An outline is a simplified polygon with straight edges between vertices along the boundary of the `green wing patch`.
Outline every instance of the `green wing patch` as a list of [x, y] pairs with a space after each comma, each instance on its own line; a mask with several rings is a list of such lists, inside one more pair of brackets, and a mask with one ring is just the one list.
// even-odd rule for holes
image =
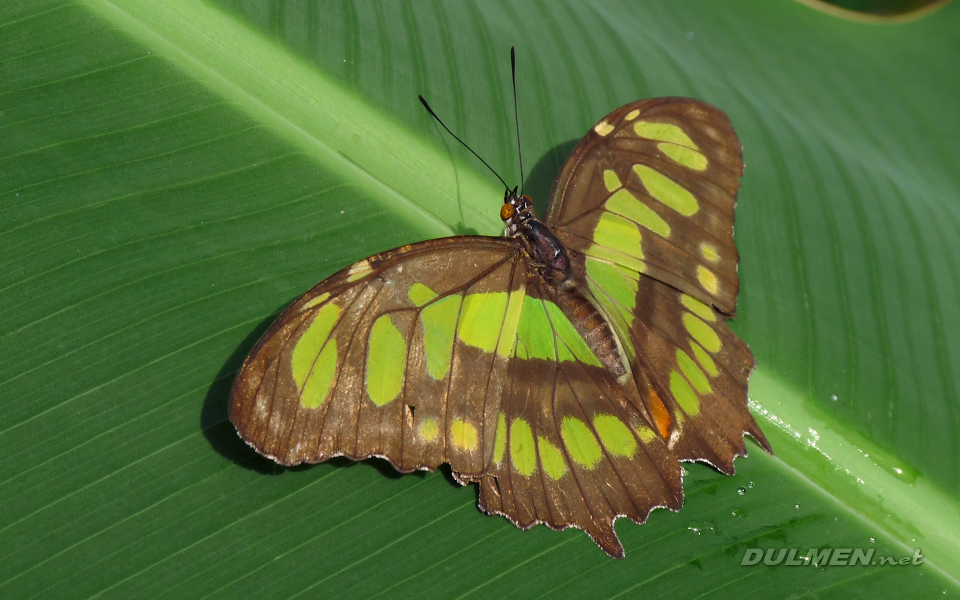
[[337, 345], [335, 339], [330, 339], [330, 334], [338, 320], [341, 312], [340, 307], [334, 303], [328, 303], [317, 311], [309, 325], [298, 341], [292, 354], [292, 374], [297, 388], [300, 392], [300, 402], [308, 408], [317, 408], [328, 396], [337, 364]]

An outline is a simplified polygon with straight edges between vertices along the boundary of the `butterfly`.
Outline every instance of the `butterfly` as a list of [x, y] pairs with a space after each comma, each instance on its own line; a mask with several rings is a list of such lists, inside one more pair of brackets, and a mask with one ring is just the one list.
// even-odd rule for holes
[[654, 507], [679, 510], [683, 501], [681, 461], [702, 461], [733, 475], [733, 458], [746, 454], [743, 434], [749, 434], [769, 453], [772, 449], [746, 406], [747, 380], [756, 363], [748, 347], [725, 323], [734, 314], [739, 286], [732, 222], [743, 164], [740, 144], [726, 114], [701, 100], [671, 97], [636, 101], [612, 111], [585, 134], [554, 182], [543, 221], [536, 219], [530, 197], [507, 188], [500, 214], [505, 226], [505, 237], [462, 236], [424, 241], [371, 256], [327, 278], [289, 306], [252, 349], [233, 384], [228, 413], [240, 436], [259, 453], [285, 465], [321, 462], [336, 456], [387, 459], [398, 471], [433, 470], [447, 462], [457, 482], [480, 484], [479, 507], [487, 513], [503, 515], [523, 530], [541, 522], [554, 529], [581, 528], [611, 557], [625, 556], [613, 524], [621, 516], [642, 524]]

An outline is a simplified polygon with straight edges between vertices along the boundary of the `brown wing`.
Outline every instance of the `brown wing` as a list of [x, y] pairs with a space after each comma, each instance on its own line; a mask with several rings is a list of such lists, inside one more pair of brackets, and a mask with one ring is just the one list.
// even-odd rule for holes
[[633, 268], [715, 306], [726, 315], [734, 314], [739, 286], [737, 274], [738, 255], [733, 239], [733, 215], [743, 165], [740, 144], [726, 115], [711, 105], [689, 98], [659, 98], [630, 103], [610, 113], [587, 133], [566, 162], [552, 190], [545, 219], [567, 248]]
[[632, 368], [632, 384], [624, 384], [624, 391], [643, 413], [658, 423], [658, 430], [681, 460], [703, 460], [730, 474], [734, 457], [745, 453], [742, 436], [749, 432], [769, 451], [769, 445], [746, 407], [747, 379], [755, 364], [747, 345], [730, 331], [723, 318], [734, 314], [739, 286], [737, 275], [738, 254], [733, 239], [733, 216], [743, 166], [740, 144], [725, 114], [704, 102], [682, 98], [660, 98], [633, 103], [617, 109], [591, 129], [567, 161], [553, 189], [546, 219], [574, 257], [574, 264], [619, 335]]
[[733, 458], [747, 454], [742, 435], [749, 434], [769, 453], [772, 449], [747, 407], [747, 382], [756, 362], [747, 344], [730, 330], [723, 315], [711, 307], [688, 295], [649, 277], [639, 276], [637, 297], [637, 316], [632, 331], [632, 340], [638, 352], [648, 358], [658, 379], [657, 384], [677, 422], [677, 435], [669, 445], [680, 459], [706, 461], [727, 474], [734, 474]]
[[[742, 434], [749, 433], [769, 452], [770, 447], [747, 407], [747, 381], [756, 363], [747, 345], [730, 330], [723, 315], [703, 302], [653, 278], [596, 258], [577, 256], [574, 260], [575, 269], [582, 272], [594, 297], [620, 334], [629, 340], [628, 352], [633, 358], [632, 384], [624, 384], [623, 389], [636, 405], [660, 425], [659, 430], [679, 460], [705, 460], [727, 474], [733, 473], [733, 459], [746, 453]], [[666, 412], [666, 418], [654, 418]]]
[[[508, 366], [493, 455], [481, 481], [480, 507], [487, 512], [504, 515], [522, 529], [541, 522], [555, 529], [580, 527], [609, 555], [622, 558], [625, 553], [614, 531], [614, 519], [623, 516], [642, 524], [655, 506], [679, 510], [683, 500], [680, 464], [664, 439], [655, 434], [649, 421], [640, 413], [611, 374], [588, 355], [574, 347], [579, 340], [562, 332], [573, 330], [558, 310], [551, 310], [547, 291], [531, 285], [527, 290], [516, 346], [527, 345], [527, 351], [516, 351]], [[533, 322], [542, 301], [550, 326]], [[534, 331], [524, 331], [524, 323], [544, 332], [545, 336], [534, 340]]]
[[510, 292], [525, 282], [524, 260], [517, 244], [504, 238], [462, 237], [433, 240], [379, 254], [359, 262], [320, 283], [285, 310], [252, 350], [236, 379], [230, 398], [230, 417], [242, 438], [259, 452], [285, 465], [319, 462], [340, 454], [356, 460], [374, 456], [386, 458], [401, 472], [434, 468], [445, 461], [465, 479], [481, 475], [492, 447], [506, 358], [495, 351]]

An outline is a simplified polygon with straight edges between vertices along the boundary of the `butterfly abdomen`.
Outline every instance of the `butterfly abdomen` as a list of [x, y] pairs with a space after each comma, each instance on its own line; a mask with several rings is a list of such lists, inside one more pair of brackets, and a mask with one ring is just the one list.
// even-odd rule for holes
[[514, 236], [523, 240], [527, 252], [534, 264], [536, 273], [556, 297], [556, 302], [602, 365], [618, 378], [626, 374], [627, 370], [614, 333], [610, 325], [594, 304], [581, 290], [571, 268], [571, 261], [563, 245], [552, 231], [532, 215], [532, 204], [526, 196], [517, 196], [508, 191], [505, 201], [509, 206], [512, 202], [520, 207], [515, 217], [507, 220], [508, 229]]
[[581, 291], [578, 286], [563, 286], [557, 292], [557, 301], [558, 305], [571, 322], [600, 362], [606, 368], [618, 378], [626, 373], [620, 351], [613, 330], [608, 322], [594, 305]]

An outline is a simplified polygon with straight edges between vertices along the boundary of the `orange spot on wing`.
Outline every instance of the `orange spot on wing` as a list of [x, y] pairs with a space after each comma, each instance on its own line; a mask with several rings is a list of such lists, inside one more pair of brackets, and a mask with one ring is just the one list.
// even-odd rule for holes
[[667, 439], [670, 434], [672, 419], [670, 414], [663, 402], [652, 388], [648, 390], [646, 401], [647, 406], [654, 421], [655, 428], [663, 439]]

